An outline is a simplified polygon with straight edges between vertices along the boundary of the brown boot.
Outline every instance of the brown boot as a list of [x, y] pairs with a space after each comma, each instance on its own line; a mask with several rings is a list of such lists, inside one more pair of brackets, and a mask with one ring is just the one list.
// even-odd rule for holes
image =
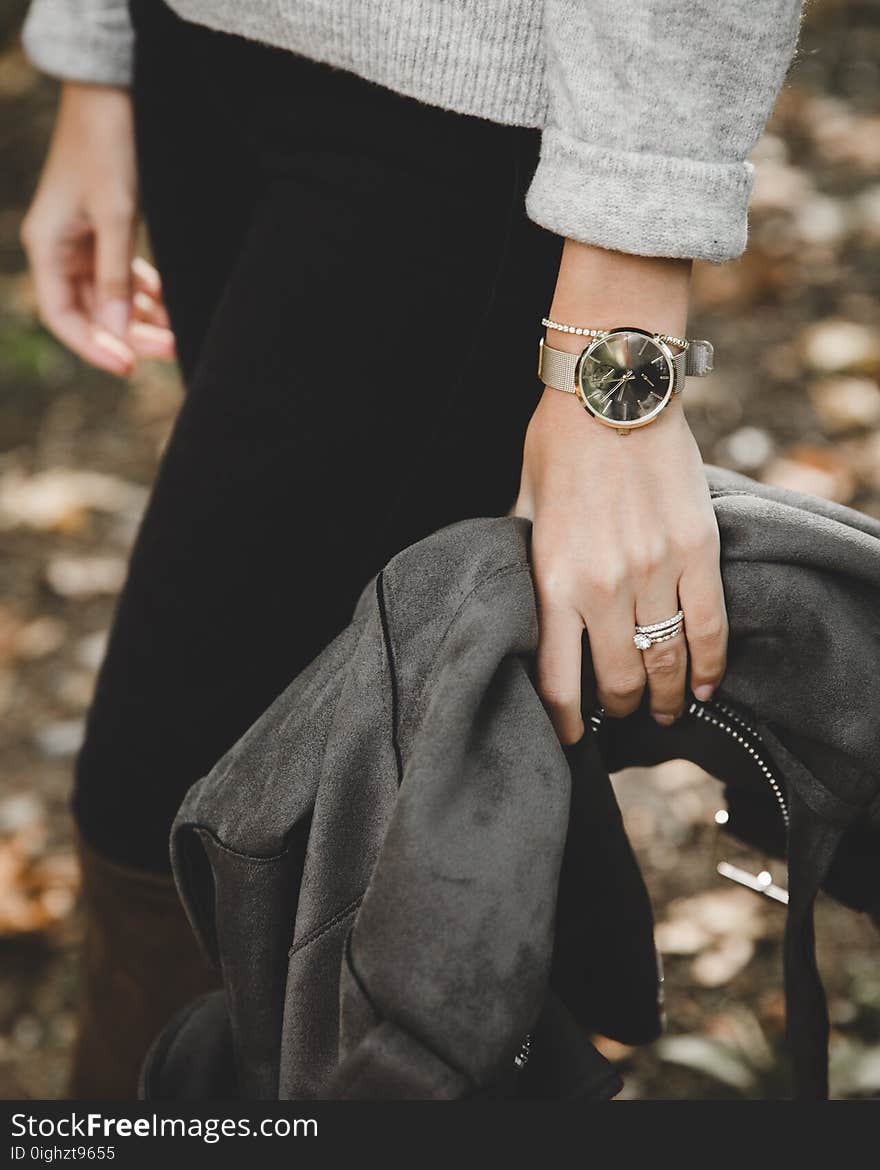
[[139, 1070], [148, 1047], [169, 1018], [186, 1002], [219, 985], [219, 977], [201, 953], [181, 905], [172, 878], [131, 869], [107, 860], [81, 842], [82, 898], [86, 928], [80, 973], [81, 997], [78, 1036], [74, 1052], [69, 1095], [75, 1099], [136, 1099]]

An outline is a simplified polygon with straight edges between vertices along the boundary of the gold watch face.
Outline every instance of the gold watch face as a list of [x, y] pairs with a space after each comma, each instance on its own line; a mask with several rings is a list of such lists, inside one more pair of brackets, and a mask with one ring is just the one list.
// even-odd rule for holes
[[674, 376], [672, 353], [665, 344], [649, 333], [635, 328], [620, 328], [594, 340], [580, 357], [576, 375], [578, 394], [587, 410], [600, 421], [619, 429], [639, 427], [653, 420], [664, 408], [672, 395]]

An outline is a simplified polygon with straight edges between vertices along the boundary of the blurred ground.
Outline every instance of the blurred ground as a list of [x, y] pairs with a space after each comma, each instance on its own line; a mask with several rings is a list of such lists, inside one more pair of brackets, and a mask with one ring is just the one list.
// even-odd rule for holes
[[[0, 853], [0, 1098], [62, 1095], [75, 992], [74, 952], [80, 929], [75, 907], [76, 873], [66, 806], [71, 765], [134, 527], [179, 399], [176, 377], [163, 368], [143, 368], [128, 386], [81, 366], [48, 338], [33, 320], [16, 230], [41, 158], [54, 104], [53, 86], [32, 73], [14, 43], [16, 2], [0, 5], [0, 227]], [[718, 267], [699, 266], [691, 332], [714, 339], [721, 367], [710, 380], [688, 384], [688, 411], [706, 458], [772, 482], [802, 488], [880, 516], [880, 337], [877, 312], [880, 277], [880, 7], [866, 0], [813, 0], [799, 57], [760, 148], [750, 248], [743, 260]], [[669, 1036], [652, 1050], [635, 1054], [608, 1046], [627, 1074], [626, 1095], [642, 1097], [782, 1096], [780, 948], [784, 911], [777, 905], [724, 883], [714, 875], [716, 783], [693, 767], [679, 763], [618, 778], [619, 791], [656, 907], [666, 965]], [[832, 1004], [834, 1093], [839, 1096], [880, 1096], [880, 977], [874, 933], [863, 920], [825, 901], [818, 910], [820, 958]]]

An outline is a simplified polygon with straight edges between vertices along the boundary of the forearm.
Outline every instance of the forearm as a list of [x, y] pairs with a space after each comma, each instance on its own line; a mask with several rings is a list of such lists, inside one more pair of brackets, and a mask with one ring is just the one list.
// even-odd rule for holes
[[[688, 260], [648, 257], [612, 251], [568, 239], [565, 245], [549, 317], [555, 321], [594, 328], [629, 325], [675, 336], [684, 336], [686, 332], [692, 263]], [[584, 348], [585, 342], [583, 336], [554, 332], [551, 343], [558, 348], [577, 350]]]

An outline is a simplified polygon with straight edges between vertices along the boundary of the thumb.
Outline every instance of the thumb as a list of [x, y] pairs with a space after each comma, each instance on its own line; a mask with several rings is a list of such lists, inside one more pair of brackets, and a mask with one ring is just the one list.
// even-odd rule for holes
[[133, 217], [125, 215], [110, 216], [96, 224], [95, 285], [96, 296], [95, 317], [98, 324], [121, 340], [126, 337], [131, 309], [131, 267], [134, 245], [135, 226]]

